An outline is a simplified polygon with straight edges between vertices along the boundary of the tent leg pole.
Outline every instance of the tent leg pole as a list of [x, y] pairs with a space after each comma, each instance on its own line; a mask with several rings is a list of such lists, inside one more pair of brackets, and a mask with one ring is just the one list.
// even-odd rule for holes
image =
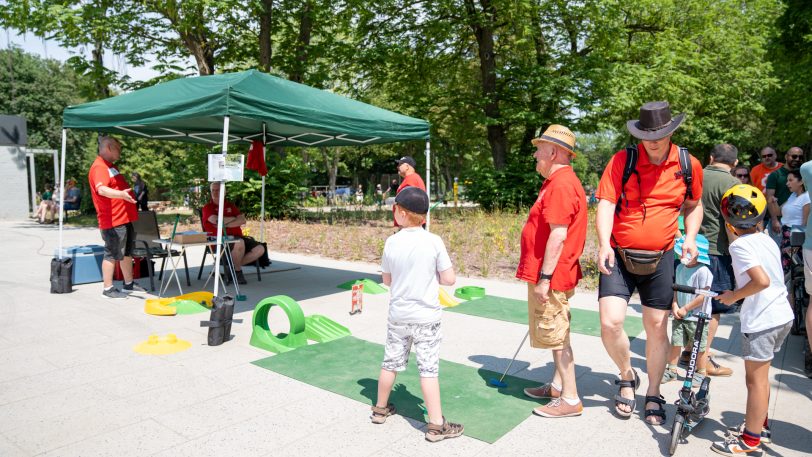
[[[214, 280], [214, 296], [218, 296], [219, 292], [219, 276], [220, 261], [222, 250], [224, 247], [222, 242], [223, 238], [223, 213], [225, 190], [225, 181], [221, 179], [220, 184], [219, 202], [218, 213], [218, 220], [216, 238], [217, 243], [216, 248], [215, 262], [214, 267], [215, 271]], [[223, 138], [222, 145], [222, 154], [224, 159], [227, 154], [228, 144], [229, 120], [229, 116], [224, 116]]]
[[[262, 177], [261, 204], [261, 210], [260, 233], [260, 242], [265, 242], [265, 178], [264, 174]], [[265, 161], [266, 137], [266, 125], [263, 121], [263, 161]]]
[[[429, 197], [429, 201], [431, 201], [431, 157], [430, 142], [428, 139], [426, 142], [425, 156], [426, 154], [426, 177], [427, 193]], [[426, 216], [426, 230], [430, 232], [430, 222], [431, 216], [429, 211]]]
[[58, 256], [60, 260], [62, 259], [63, 245], [63, 224], [64, 210], [63, 212], [65, 193], [64, 185], [65, 183], [65, 169], [66, 153], [67, 133], [67, 129], [63, 128], [62, 131], [61, 154], [59, 182], [59, 190], [60, 194], [59, 205], [59, 245]]

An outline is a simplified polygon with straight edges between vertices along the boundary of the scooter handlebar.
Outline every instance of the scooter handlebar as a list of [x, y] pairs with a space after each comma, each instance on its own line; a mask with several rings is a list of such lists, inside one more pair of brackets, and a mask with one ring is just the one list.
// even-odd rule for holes
[[672, 289], [678, 292], [683, 292], [685, 293], [701, 295], [709, 297], [716, 297], [718, 294], [709, 290], [703, 289], [698, 289], [690, 286], [678, 284], [673, 284]]

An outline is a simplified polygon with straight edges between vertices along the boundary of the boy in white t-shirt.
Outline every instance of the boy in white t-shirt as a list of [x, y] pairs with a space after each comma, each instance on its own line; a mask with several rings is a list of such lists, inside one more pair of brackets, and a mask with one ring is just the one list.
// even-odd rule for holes
[[395, 413], [396, 409], [388, 400], [398, 372], [406, 370], [412, 345], [414, 345], [424, 401], [429, 421], [425, 437], [429, 441], [434, 442], [463, 435], [464, 427], [460, 424], [447, 422], [442, 413], [439, 382], [439, 349], [442, 338], [441, 325], [441, 308], [439, 302], [439, 285], [453, 285], [457, 279], [442, 239], [420, 228], [429, 209], [429, 199], [424, 191], [415, 187], [406, 187], [397, 194], [394, 207], [395, 219], [401, 230], [387, 239], [382, 258], [382, 275], [384, 284], [390, 287], [390, 301], [385, 352], [378, 383], [378, 395], [376, 404], [372, 408], [372, 423], [383, 424], [387, 417]]
[[714, 443], [710, 449], [720, 454], [733, 456], [761, 454], [762, 428], [767, 425], [767, 414], [769, 403], [769, 368], [775, 352], [779, 351], [790, 330], [794, 312], [788, 303], [779, 249], [769, 236], [761, 231], [760, 223], [763, 218], [767, 204], [764, 195], [755, 187], [747, 185], [736, 185], [726, 192], [721, 201], [721, 212], [734, 239], [729, 247], [738, 288], [734, 291], [727, 291], [716, 298], [728, 306], [744, 298], [740, 313], [742, 344], [742, 354], [744, 359], [747, 387], [747, 405], [744, 424], [733, 430], [724, 441]]

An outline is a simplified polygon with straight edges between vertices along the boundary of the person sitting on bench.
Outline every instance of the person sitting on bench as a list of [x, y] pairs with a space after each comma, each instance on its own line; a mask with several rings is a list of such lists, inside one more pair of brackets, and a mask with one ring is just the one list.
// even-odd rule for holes
[[[242, 266], [251, 264], [259, 259], [265, 252], [264, 246], [250, 237], [243, 236], [241, 226], [246, 224], [246, 219], [235, 205], [225, 199], [223, 210], [223, 219], [224, 235], [229, 235], [240, 239], [235, 243], [231, 244], [231, 254], [234, 264], [236, 278], [239, 284], [248, 284], [242, 272]], [[202, 217], [203, 227], [209, 236], [217, 236], [217, 229], [219, 202], [221, 187], [220, 182], [212, 182], [210, 186], [211, 199], [202, 209]], [[227, 273], [226, 282], [230, 279]]]

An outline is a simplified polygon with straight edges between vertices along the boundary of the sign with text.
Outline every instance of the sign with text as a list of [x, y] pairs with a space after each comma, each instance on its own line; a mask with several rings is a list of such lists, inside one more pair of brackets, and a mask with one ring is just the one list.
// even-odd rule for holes
[[244, 171], [244, 154], [226, 154], [225, 156], [221, 154], [208, 154], [208, 182], [221, 181], [243, 181]]

